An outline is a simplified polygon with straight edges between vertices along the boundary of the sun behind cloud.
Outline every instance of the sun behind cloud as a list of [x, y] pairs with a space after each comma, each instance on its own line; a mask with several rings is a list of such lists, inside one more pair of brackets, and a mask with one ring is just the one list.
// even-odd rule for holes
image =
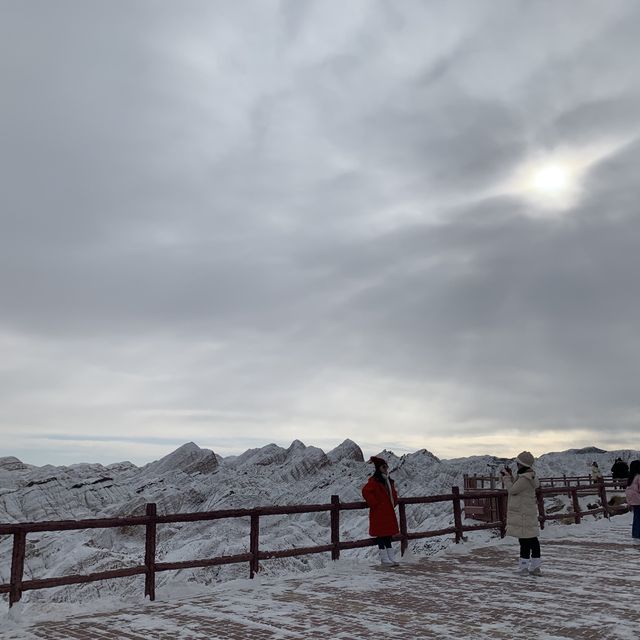
[[562, 194], [570, 189], [575, 178], [571, 169], [568, 165], [558, 164], [548, 164], [540, 167], [532, 176], [532, 187], [537, 190], [544, 196], [557, 196]]
[[559, 217], [579, 204], [582, 195], [586, 187], [584, 179], [589, 169], [620, 145], [614, 143], [596, 145], [580, 149], [557, 149], [547, 152], [539, 152], [534, 154], [516, 169], [503, 188], [506, 192], [526, 199], [533, 205], [532, 214], [544, 217]]

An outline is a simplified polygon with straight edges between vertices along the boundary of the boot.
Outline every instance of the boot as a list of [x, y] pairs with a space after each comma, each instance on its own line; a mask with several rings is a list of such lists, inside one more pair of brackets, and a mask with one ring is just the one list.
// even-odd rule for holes
[[532, 575], [541, 575], [541, 568], [540, 570], [541, 562], [541, 558], [533, 558], [532, 557], [531, 562], [529, 569], [529, 573]]
[[395, 556], [395, 551], [391, 548], [387, 548], [386, 550], [389, 561], [395, 566], [399, 566], [399, 563], [396, 561]]
[[389, 558], [387, 553], [387, 549], [379, 549], [379, 556], [381, 564], [387, 566], [391, 566], [394, 564]]
[[519, 558], [518, 571], [519, 574], [524, 575], [529, 573], [529, 567], [530, 563], [529, 559], [523, 558]]

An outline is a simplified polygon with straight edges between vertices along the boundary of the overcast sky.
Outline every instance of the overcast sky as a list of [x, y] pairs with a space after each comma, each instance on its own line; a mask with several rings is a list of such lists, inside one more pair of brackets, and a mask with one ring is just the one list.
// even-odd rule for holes
[[640, 184], [640, 3], [635, 0], [468, 0], [312, 0], [196, 2], [0, 0], [0, 455], [14, 455], [32, 464], [127, 460], [146, 463], [191, 440], [224, 456], [272, 442], [287, 446], [294, 438], [327, 449], [350, 437], [370, 455], [385, 447], [401, 453], [424, 447], [443, 457], [488, 453], [511, 456], [526, 447], [536, 453], [594, 444], [608, 449], [640, 446]]

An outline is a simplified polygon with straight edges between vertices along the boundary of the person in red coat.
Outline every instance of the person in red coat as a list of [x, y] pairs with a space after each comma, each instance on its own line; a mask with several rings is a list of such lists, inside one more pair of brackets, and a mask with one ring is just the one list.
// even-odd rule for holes
[[394, 480], [388, 476], [388, 465], [384, 459], [374, 456], [369, 459], [375, 466], [375, 471], [362, 489], [362, 494], [370, 509], [369, 516], [370, 525], [369, 534], [376, 539], [378, 545], [381, 564], [386, 565], [397, 565], [391, 543], [391, 538], [399, 532], [398, 522], [396, 517], [395, 508], [398, 502], [398, 497]]

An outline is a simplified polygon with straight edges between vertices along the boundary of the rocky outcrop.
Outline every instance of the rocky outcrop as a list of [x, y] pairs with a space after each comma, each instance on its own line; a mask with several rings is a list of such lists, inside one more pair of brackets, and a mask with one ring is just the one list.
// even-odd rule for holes
[[313, 474], [330, 464], [329, 458], [321, 449], [311, 446], [307, 447], [299, 441], [294, 441], [287, 451], [287, 456], [284, 464], [282, 468], [282, 475], [290, 478], [294, 480], [298, 480], [308, 475]]
[[29, 466], [20, 461], [17, 457], [9, 456], [7, 457], [0, 457], [0, 471], [16, 471], [27, 470]]
[[286, 459], [288, 451], [285, 449], [273, 443], [260, 448], [250, 449], [235, 458], [232, 463], [236, 467], [243, 466], [249, 464], [264, 466], [275, 464], [282, 464]]
[[166, 456], [144, 467], [142, 471], [145, 476], [157, 476], [172, 472], [176, 472], [181, 471], [188, 474], [201, 473], [206, 474], [211, 473], [217, 469], [218, 465], [218, 461], [213, 451], [206, 449], [202, 449], [192, 442], [189, 442], [179, 448]]
[[364, 458], [362, 450], [356, 443], [349, 439], [346, 439], [339, 445], [327, 453], [327, 456], [332, 463], [336, 463], [345, 460], [349, 460], [359, 462], [363, 462]]

